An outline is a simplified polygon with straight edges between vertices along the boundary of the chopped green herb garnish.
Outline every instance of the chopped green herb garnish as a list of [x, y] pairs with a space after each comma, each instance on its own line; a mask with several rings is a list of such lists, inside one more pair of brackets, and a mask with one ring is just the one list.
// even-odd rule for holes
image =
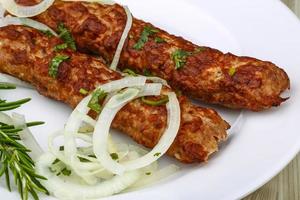
[[141, 98], [142, 102], [148, 105], [153, 106], [159, 106], [164, 105], [169, 102], [168, 96], [166, 96], [158, 100], [149, 100], [144, 97]]
[[175, 69], [179, 69], [183, 67], [186, 63], [187, 61], [187, 57], [191, 55], [191, 53], [190, 52], [179, 49], [177, 49], [177, 50], [173, 52], [171, 56], [172, 58], [175, 63]]
[[56, 45], [54, 48], [54, 51], [60, 51], [65, 49], [68, 48], [68, 44], [67, 43], [63, 43], [63, 44]]
[[159, 32], [158, 30], [153, 28], [150, 26], [145, 26], [144, 29], [141, 34], [140, 38], [136, 44], [135, 44], [133, 48], [137, 50], [141, 50], [144, 46], [147, 41], [148, 43], [148, 37], [155, 34], [155, 33]]
[[53, 173], [56, 173], [57, 177], [58, 176], [62, 174], [65, 176], [70, 176], [71, 174], [71, 170], [67, 169], [67, 168], [63, 162], [58, 159], [55, 159], [51, 166], [50, 168], [49, 166], [49, 170]]
[[87, 95], [89, 92], [83, 88], [82, 88], [79, 90], [80, 94], [85, 95]]
[[89, 162], [91, 161], [85, 158], [79, 157], [77, 158], [81, 161], [79, 162], [86, 162], [84, 163]]
[[119, 158], [118, 154], [116, 153], [111, 153], [110, 155], [113, 160], [118, 160]]
[[97, 89], [97, 90], [93, 92], [92, 97], [88, 104], [89, 109], [90, 108], [94, 111], [98, 113], [100, 113], [102, 109], [102, 105], [101, 107], [100, 102], [101, 101], [107, 96], [107, 93], [100, 89]]
[[[85, 158], [78, 156], [78, 158], [80, 161], [81, 162], [91, 162], [91, 161]], [[94, 155], [88, 155], [88, 157], [95, 158], [97, 157]]]
[[143, 72], [144, 76], [152, 76], [152, 74], [150, 70], [146, 69], [144, 69]]
[[166, 42], [163, 38], [157, 37], [155, 37], [154, 41], [157, 43], [165, 43]]
[[134, 77], [138, 76], [133, 70], [126, 68], [128, 69], [123, 70], [123, 73], [125, 73], [131, 76], [136, 76]]
[[64, 146], [60, 146], [59, 149], [59, 151], [64, 151]]
[[148, 175], [151, 175], [151, 172], [147, 172], [144, 174]]
[[49, 72], [48, 72], [51, 77], [56, 78], [58, 73], [59, 65], [63, 62], [69, 59], [70, 57], [66, 55], [58, 55], [54, 57], [51, 61], [49, 67]]
[[54, 165], [60, 162], [60, 160], [59, 159], [55, 159], [52, 164], [53, 165]]
[[70, 176], [71, 174], [71, 170], [70, 170], [66, 168], [65, 168], [61, 170], [61, 173], [65, 176]]
[[97, 157], [94, 155], [88, 155], [88, 157], [95, 158]]
[[159, 152], [157, 153], [156, 153], [153, 155], [157, 157], [161, 155], [161, 153]]
[[72, 49], [76, 51], [76, 45], [75, 41], [70, 32], [65, 26], [63, 23], [59, 23], [58, 27], [57, 28], [58, 34], [59, 32], [59, 37]]
[[236, 68], [235, 67], [231, 67], [228, 72], [228, 73], [230, 76], [234, 76], [236, 72]]
[[48, 38], [49, 36], [49, 38], [54, 36], [52, 32], [49, 30], [40, 30], [40, 32], [41, 32], [47, 36]]

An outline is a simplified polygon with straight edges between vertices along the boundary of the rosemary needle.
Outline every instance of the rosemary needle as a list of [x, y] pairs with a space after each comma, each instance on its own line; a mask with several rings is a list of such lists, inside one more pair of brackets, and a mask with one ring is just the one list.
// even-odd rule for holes
[[[29, 193], [35, 200], [39, 200], [37, 192], [41, 192], [47, 194], [49, 194], [47, 190], [39, 181], [41, 179], [45, 179], [44, 177], [39, 175], [35, 173], [34, 166], [34, 162], [28, 154], [29, 150], [24, 145], [20, 143], [20, 137], [17, 133], [23, 130], [20, 128], [16, 128], [12, 125], [6, 124], [0, 121], [0, 177], [5, 176], [6, 184], [9, 191], [11, 191], [10, 174], [12, 174], [14, 178], [14, 182], [16, 185], [20, 194], [22, 200], [28, 200]], [[6, 102], [6, 100], [0, 100], [0, 111], [12, 110], [21, 106], [21, 105], [30, 101], [30, 98], [27, 98], [12, 102]], [[0, 82], [0, 89], [15, 89], [16, 87], [11, 84]], [[45, 122], [30, 122], [26, 124], [28, 128], [29, 127], [40, 125]]]

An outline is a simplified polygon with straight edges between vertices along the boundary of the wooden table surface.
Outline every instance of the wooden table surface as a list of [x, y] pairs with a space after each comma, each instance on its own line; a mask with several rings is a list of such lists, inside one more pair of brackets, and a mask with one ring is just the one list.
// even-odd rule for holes
[[[300, 200], [300, 153], [283, 171], [269, 182], [255, 192], [243, 199], [246, 200]], [[296, 13], [300, 19], [300, 0], [282, 0], [290, 9]]]

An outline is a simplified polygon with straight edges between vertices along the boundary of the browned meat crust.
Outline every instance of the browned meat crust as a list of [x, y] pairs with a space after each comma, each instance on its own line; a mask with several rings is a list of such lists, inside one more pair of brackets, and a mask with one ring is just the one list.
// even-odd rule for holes
[[[244, 108], [257, 111], [280, 105], [285, 99], [281, 98], [280, 94], [290, 86], [289, 79], [286, 73], [274, 64], [248, 57], [239, 57], [229, 53], [225, 54], [217, 50], [206, 47], [200, 47], [182, 38], [171, 35], [164, 31], [156, 28], [159, 32], [149, 36], [149, 40], [141, 50], [134, 49], [134, 45], [137, 43], [145, 26], [153, 27], [153, 25], [134, 18], [133, 26], [121, 57], [120, 69], [130, 68], [142, 74], [146, 71], [150, 71], [154, 75], [159, 76], [167, 80], [173, 88], [183, 91], [186, 95], [209, 103], [218, 104], [232, 108]], [[126, 15], [123, 8], [117, 4], [111, 6], [107, 5], [105, 6], [94, 3], [65, 2], [56, 1], [46, 12], [34, 19], [44, 23], [55, 29], [59, 22], [63, 22], [70, 29], [76, 40], [78, 46], [81, 51], [100, 55], [107, 60], [107, 64], [111, 62], [126, 22]], [[186, 57], [186, 62], [180, 69], [176, 70], [174, 61], [171, 54], [180, 49], [192, 54]], [[22, 3], [31, 3], [36, 0], [22, 0]], [[162, 38], [164, 42], [154, 42], [157, 37]]]
[[[53, 51], [53, 48], [58, 44], [64, 43], [59, 39], [54, 37], [49, 38], [38, 30], [20, 26], [7, 26], [0, 29], [0, 71], [12, 75], [28, 82], [35, 86], [40, 93], [51, 98], [64, 102], [73, 107], [85, 96], [79, 93], [81, 88], [92, 91], [97, 85], [121, 78], [120, 74], [107, 68], [103, 63], [101, 59], [78, 53], [67, 49], [60, 52]], [[215, 111], [192, 105], [186, 97], [180, 95], [179, 99], [181, 108], [181, 126], [175, 141], [167, 153], [183, 162], [188, 163], [206, 161], [209, 155], [217, 150], [219, 142], [226, 139], [226, 130], [229, 126]], [[164, 106], [155, 107], [146, 105], [139, 99], [130, 103], [119, 112], [112, 125], [115, 128], [122, 131], [131, 137], [137, 142], [149, 148], [153, 147], [158, 141], [166, 126], [167, 118], [166, 110]], [[48, 75], [50, 60], [59, 54], [70, 56], [70, 60], [64, 62], [60, 65], [57, 78], [53, 78]], [[170, 90], [164, 87], [163, 93]]]

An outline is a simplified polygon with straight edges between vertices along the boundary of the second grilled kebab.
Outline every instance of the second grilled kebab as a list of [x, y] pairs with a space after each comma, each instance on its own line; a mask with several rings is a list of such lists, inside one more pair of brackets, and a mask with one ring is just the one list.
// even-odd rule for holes
[[[244, 108], [256, 111], [267, 109], [273, 106], [279, 106], [285, 99], [280, 97], [281, 93], [290, 87], [288, 75], [283, 70], [272, 63], [248, 57], [239, 57], [230, 53], [224, 54], [218, 50], [206, 47], [200, 47], [180, 37], [177, 37], [157, 28], [150, 24], [134, 18], [132, 27], [126, 42], [120, 61], [120, 69], [130, 68], [141, 74], [145, 73], [159, 76], [167, 80], [173, 88], [181, 91], [188, 96], [210, 103], [217, 104], [233, 108]], [[54, 29], [62, 22], [72, 33], [77, 43], [79, 50], [99, 55], [106, 59], [108, 65], [111, 62], [126, 23], [127, 18], [123, 7], [117, 4], [111, 5], [102, 5], [97, 3], [69, 2], [56, 1], [49, 9], [39, 16], [34, 18]], [[18, 0], [24, 4], [34, 3], [37, 0]]]

